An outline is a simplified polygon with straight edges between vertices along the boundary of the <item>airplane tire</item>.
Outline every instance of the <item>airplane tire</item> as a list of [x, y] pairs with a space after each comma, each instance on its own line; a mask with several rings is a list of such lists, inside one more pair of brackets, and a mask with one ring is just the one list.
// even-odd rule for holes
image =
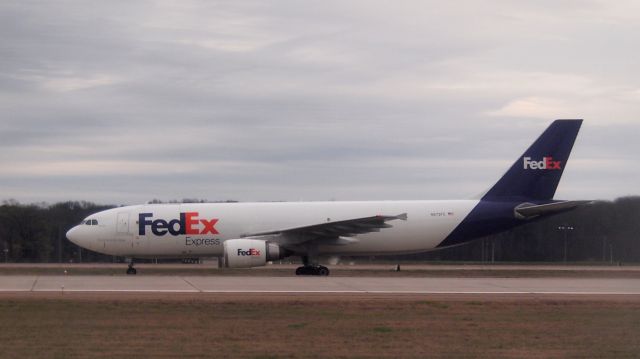
[[328, 276], [330, 272], [328, 268], [323, 266], [301, 266], [296, 269], [295, 274], [298, 275], [309, 275]]
[[129, 267], [126, 272], [127, 275], [135, 275], [137, 274], [137, 270], [135, 268], [131, 267]]
[[316, 270], [317, 275], [324, 276], [328, 276], [329, 274], [329, 269], [327, 267], [321, 266]]

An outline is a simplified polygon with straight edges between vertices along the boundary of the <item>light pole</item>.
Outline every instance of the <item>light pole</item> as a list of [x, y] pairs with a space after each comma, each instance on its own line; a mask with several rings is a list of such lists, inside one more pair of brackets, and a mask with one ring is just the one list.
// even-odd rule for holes
[[62, 227], [59, 226], [58, 229], [57, 241], [58, 257], [58, 263], [62, 263], [62, 239], [61, 241], [62, 235]]
[[558, 230], [562, 231], [564, 234], [564, 262], [567, 262], [567, 249], [568, 235], [568, 231], [570, 231], [574, 230], [574, 227], [569, 225], [560, 225], [562, 226], [558, 226]]
[[495, 263], [495, 238], [492, 238], [491, 241], [491, 262], [494, 263]]

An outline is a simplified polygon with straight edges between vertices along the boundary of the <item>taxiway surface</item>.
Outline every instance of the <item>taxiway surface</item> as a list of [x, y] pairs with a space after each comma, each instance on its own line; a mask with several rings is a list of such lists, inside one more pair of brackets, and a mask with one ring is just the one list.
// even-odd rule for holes
[[417, 294], [545, 294], [568, 295], [640, 295], [640, 279], [626, 278], [452, 278], [330, 277], [249, 277], [235, 276], [231, 277], [219, 276], [111, 276], [89, 275], [69, 276], [6, 275], [0, 277], [0, 292], [145, 292], [168, 293], [302, 293]]

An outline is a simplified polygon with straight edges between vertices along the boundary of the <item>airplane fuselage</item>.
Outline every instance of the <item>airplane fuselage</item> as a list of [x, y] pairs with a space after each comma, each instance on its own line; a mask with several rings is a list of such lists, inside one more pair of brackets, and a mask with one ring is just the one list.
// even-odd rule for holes
[[342, 254], [349, 255], [367, 255], [422, 252], [436, 248], [470, 212], [478, 204], [479, 200], [455, 200], [451, 201], [373, 201], [351, 202], [283, 202], [248, 203], [162, 204], [152, 204], [121, 207], [104, 211], [88, 217], [97, 221], [98, 225], [83, 225], [76, 227], [76, 237], [84, 239], [81, 246], [102, 253], [120, 256], [151, 257], [179, 257], [222, 256], [223, 241], [243, 237], [249, 234], [335, 221], [347, 220], [351, 218], [368, 216], [372, 213], [407, 213], [407, 220], [392, 221], [392, 227], [376, 232], [356, 235], [349, 244], [330, 244], [320, 245], [315, 249], [318, 255]]

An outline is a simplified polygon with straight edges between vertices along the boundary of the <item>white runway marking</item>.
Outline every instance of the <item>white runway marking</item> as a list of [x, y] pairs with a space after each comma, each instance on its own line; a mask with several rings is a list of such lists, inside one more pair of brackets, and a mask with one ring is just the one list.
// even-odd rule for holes
[[153, 293], [197, 293], [201, 291], [195, 290], [175, 290], [157, 289], [159, 290], [151, 289], [146, 290], [144, 289], [83, 289], [66, 289], [62, 290], [48, 289], [41, 290], [36, 290], [33, 292], [120, 292]]
[[285, 290], [210, 290], [203, 291], [193, 290], [160, 290], [112, 289], [68, 289], [60, 290], [50, 289], [36, 290], [14, 289], [3, 289], [0, 292], [34, 292], [65, 293], [69, 292], [78, 293], [192, 293], [231, 294], [235, 293], [258, 294], [357, 294], [437, 294], [460, 295], [477, 295], [481, 294], [492, 295], [590, 295], [640, 295], [640, 293], [618, 292], [552, 292], [548, 291], [544, 292], [512, 291], [410, 291], [361, 291], [355, 290], [333, 291], [307, 291]]

